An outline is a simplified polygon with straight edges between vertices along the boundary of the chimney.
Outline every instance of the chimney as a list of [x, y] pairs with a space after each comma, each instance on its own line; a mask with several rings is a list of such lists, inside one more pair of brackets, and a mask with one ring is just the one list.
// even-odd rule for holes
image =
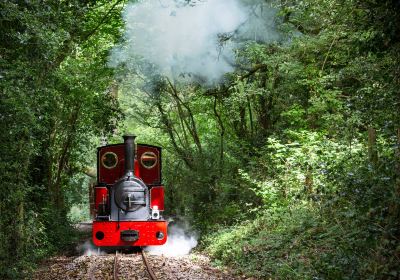
[[135, 148], [135, 140], [136, 136], [134, 135], [124, 135], [123, 138], [124, 138], [125, 150], [125, 174], [130, 173], [128, 172], [134, 173], [134, 168]]

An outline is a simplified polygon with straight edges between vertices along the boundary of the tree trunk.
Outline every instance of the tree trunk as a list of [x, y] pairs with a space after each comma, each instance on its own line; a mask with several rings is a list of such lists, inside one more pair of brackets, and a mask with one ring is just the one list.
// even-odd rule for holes
[[[202, 147], [199, 136], [197, 130], [196, 123], [192, 112], [190, 107], [184, 102], [182, 100], [179, 96], [177, 89], [174, 86], [168, 78], [167, 80], [169, 85], [171, 89], [171, 94], [174, 99], [177, 103], [179, 111], [180, 116], [183, 120], [186, 125], [186, 126], [192, 137], [195, 144], [198, 149], [199, 153], [203, 154]], [[186, 120], [185, 116], [181, 115], [182, 114], [182, 110], [181, 105], [185, 108], [188, 115], [189, 121]]]
[[397, 131], [397, 146], [395, 154], [396, 163], [395, 168], [395, 175], [396, 181], [395, 179], [394, 196], [394, 200], [389, 206], [389, 212], [391, 216], [395, 217], [399, 215], [399, 204], [396, 202], [399, 200], [400, 196], [400, 128], [398, 128]]
[[219, 168], [219, 173], [220, 177], [222, 177], [224, 164], [224, 140], [225, 128], [223, 124], [223, 122], [220, 115], [217, 110], [217, 97], [215, 96], [213, 109], [219, 125], [220, 129], [220, 149]]
[[52, 199], [58, 209], [64, 209], [64, 199], [61, 188], [61, 184], [62, 174], [65, 168], [66, 164], [68, 160], [70, 149], [72, 143], [75, 135], [76, 126], [78, 119], [80, 108], [79, 104], [72, 113], [69, 122], [69, 128], [67, 132], [67, 137], [63, 145], [62, 151], [60, 157], [58, 161], [57, 170], [55, 180], [52, 186]]
[[378, 161], [378, 156], [376, 144], [376, 131], [374, 128], [370, 127], [368, 129], [368, 153], [370, 162], [374, 165], [376, 165]]
[[250, 128], [251, 139], [253, 140], [254, 134], [254, 130], [253, 117], [251, 105], [251, 101], [248, 95], [247, 98], [247, 102], [249, 114]]
[[399, 186], [400, 184], [400, 128], [398, 128], [397, 131], [397, 149], [396, 153], [397, 163], [396, 172]]
[[161, 121], [164, 126], [164, 130], [167, 132], [171, 142], [176, 152], [185, 163], [186, 165], [189, 169], [194, 169], [192, 157], [189, 156], [186, 151], [181, 148], [178, 144], [175, 137], [174, 132], [173, 125], [171, 121], [168, 117], [166, 113], [163, 108], [160, 100], [156, 101], [156, 106], [161, 116]]

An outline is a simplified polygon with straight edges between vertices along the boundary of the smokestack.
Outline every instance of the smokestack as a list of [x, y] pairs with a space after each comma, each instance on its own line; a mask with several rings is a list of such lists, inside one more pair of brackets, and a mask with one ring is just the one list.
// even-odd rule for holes
[[124, 138], [125, 150], [125, 174], [129, 172], [135, 173], [134, 172], [134, 168], [135, 148], [135, 140], [136, 136], [134, 135], [124, 135], [123, 138]]

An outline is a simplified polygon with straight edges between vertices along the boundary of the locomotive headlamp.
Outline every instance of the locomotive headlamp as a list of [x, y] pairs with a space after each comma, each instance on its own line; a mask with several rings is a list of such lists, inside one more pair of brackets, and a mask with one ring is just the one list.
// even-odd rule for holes
[[151, 218], [154, 220], [160, 219], [160, 214], [158, 208], [158, 206], [153, 206], [153, 208], [151, 212]]
[[164, 233], [162, 231], [158, 231], [156, 234], [156, 238], [159, 240], [165, 239], [164, 238]]

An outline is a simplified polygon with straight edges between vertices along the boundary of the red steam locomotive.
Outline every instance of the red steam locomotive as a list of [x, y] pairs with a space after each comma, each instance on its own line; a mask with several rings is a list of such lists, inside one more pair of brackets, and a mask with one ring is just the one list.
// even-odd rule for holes
[[167, 239], [167, 223], [162, 216], [164, 208], [164, 189], [161, 179], [161, 148], [156, 146], [141, 144], [135, 145], [135, 136], [127, 134], [124, 138], [124, 143], [99, 147], [97, 153], [97, 184], [94, 188], [94, 201], [92, 205], [94, 212], [92, 231], [93, 244], [100, 247], [138, 247], [152, 245], [163, 245]]

